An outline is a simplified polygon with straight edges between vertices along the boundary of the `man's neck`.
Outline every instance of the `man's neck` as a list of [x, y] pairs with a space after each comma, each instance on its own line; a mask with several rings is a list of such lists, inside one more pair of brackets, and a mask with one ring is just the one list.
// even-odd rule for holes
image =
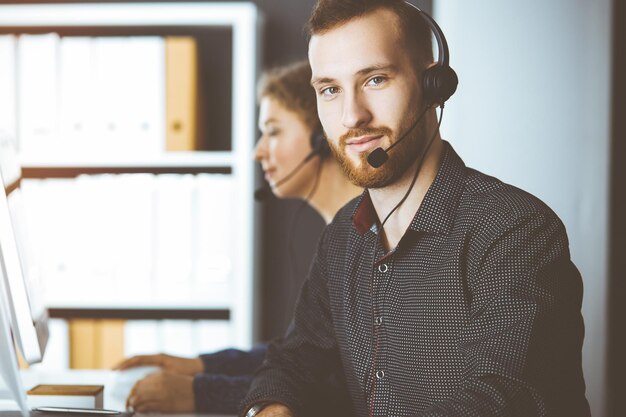
[[351, 183], [344, 174], [338, 162], [332, 156], [324, 160], [319, 180], [318, 188], [309, 202], [309, 203], [322, 217], [327, 225], [330, 223], [339, 209], [351, 200], [361, 194], [363, 189]]
[[[423, 161], [417, 180], [406, 200], [391, 216], [384, 225], [382, 241], [386, 251], [395, 248], [411, 223], [427, 192], [434, 180], [438, 171], [444, 147], [442, 139], [438, 136], [434, 141]], [[419, 160], [416, 160], [400, 179], [391, 185], [378, 189], [370, 189], [369, 193], [378, 217], [381, 223], [404, 196], [411, 184]]]

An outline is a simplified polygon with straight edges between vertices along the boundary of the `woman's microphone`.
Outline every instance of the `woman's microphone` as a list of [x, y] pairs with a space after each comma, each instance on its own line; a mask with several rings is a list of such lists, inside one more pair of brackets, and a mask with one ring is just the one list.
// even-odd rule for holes
[[[313, 149], [307, 155], [299, 164], [284, 177], [275, 183], [274, 185], [275, 189], [288, 181], [309, 161], [318, 154], [320, 153], [320, 149]], [[272, 188], [267, 182], [261, 187], [254, 191], [254, 198], [257, 202], [261, 202], [266, 201], [273, 196]]]

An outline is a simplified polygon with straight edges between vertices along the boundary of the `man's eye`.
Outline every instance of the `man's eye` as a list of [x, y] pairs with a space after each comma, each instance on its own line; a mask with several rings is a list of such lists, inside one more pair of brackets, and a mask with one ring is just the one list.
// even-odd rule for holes
[[386, 78], [382, 76], [376, 76], [372, 78], [367, 82], [367, 85], [372, 86], [378, 86], [382, 84], [386, 81]]
[[324, 96], [327, 97], [331, 97], [337, 94], [339, 90], [337, 87], [325, 87], [327, 88], [322, 89], [320, 93]]

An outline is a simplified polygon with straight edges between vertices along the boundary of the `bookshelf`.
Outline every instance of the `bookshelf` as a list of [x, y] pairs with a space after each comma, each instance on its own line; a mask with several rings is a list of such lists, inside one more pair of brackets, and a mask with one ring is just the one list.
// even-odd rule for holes
[[[190, 311], [181, 306], [181, 315], [170, 305], [142, 307], [151, 313], [140, 318], [192, 318], [194, 310], [200, 320], [209, 317], [228, 320], [232, 337], [231, 344], [241, 348], [249, 348], [254, 340], [254, 250], [255, 237], [253, 193], [254, 185], [253, 149], [256, 129], [255, 83], [259, 66], [259, 42], [262, 19], [256, 6], [250, 2], [215, 3], [136, 3], [78, 4], [23, 4], [0, 5], [0, 34], [16, 34], [60, 32], [81, 35], [92, 30], [103, 32], [151, 35], [161, 32], [176, 34], [215, 28], [228, 28], [232, 34], [232, 47], [230, 57], [230, 107], [227, 112], [230, 116], [228, 150], [181, 152], [131, 152], [124, 154], [109, 152], [57, 152], [33, 149], [21, 150], [19, 155], [23, 179], [74, 178], [80, 175], [145, 173], [150, 174], [186, 174], [219, 173], [228, 175], [232, 181], [233, 204], [231, 210], [233, 228], [232, 279], [229, 299], [218, 305], [192, 305]], [[51, 305], [55, 317], [77, 318], [82, 315], [120, 318], [125, 312], [130, 312], [128, 319], [137, 319], [136, 310], [111, 306], [84, 306]]]

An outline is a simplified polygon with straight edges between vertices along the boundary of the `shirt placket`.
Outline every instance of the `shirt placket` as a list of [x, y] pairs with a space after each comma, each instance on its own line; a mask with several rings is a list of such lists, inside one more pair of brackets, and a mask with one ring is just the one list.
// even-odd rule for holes
[[371, 378], [372, 378], [372, 391], [370, 395], [370, 404], [373, 404], [372, 411], [374, 416], [387, 416], [388, 406], [390, 394], [390, 371], [388, 368], [388, 361], [387, 326], [390, 319], [386, 301], [386, 293], [393, 269], [393, 252], [385, 255], [382, 248], [377, 247], [376, 252], [376, 261], [373, 266], [372, 310], [373, 342], [373, 356], [372, 360], [373, 366]]

